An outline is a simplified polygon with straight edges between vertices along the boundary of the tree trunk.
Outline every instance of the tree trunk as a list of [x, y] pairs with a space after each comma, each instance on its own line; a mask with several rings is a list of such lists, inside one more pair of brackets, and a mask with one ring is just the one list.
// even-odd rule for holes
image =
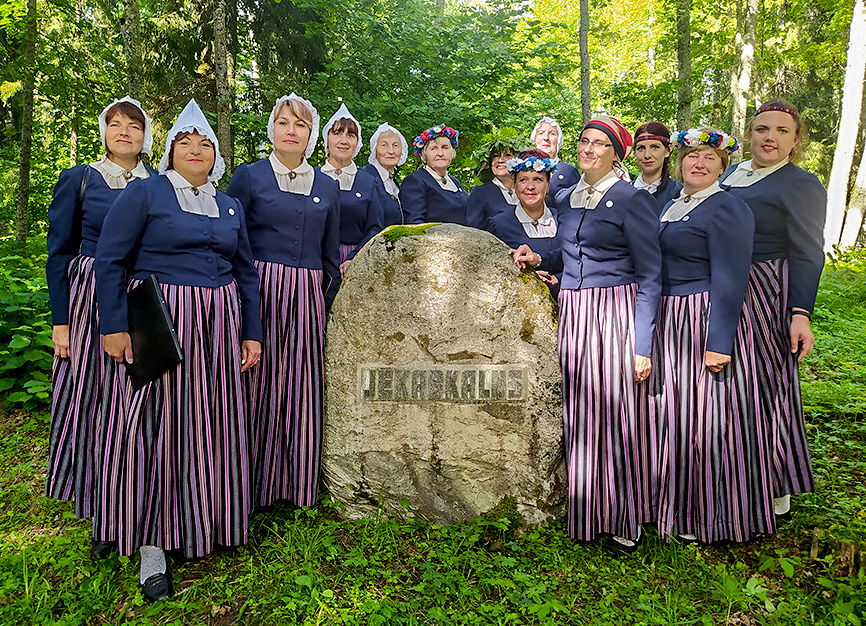
[[226, 163], [228, 174], [234, 169], [233, 161], [234, 153], [231, 128], [231, 116], [233, 100], [230, 79], [231, 64], [229, 58], [228, 15], [228, 0], [216, 0], [215, 4], [213, 28], [214, 36], [214, 61], [216, 77], [217, 135], [221, 153]]
[[136, 99], [141, 100], [142, 80], [140, 42], [140, 9], [139, 0], [123, 0], [123, 16], [120, 23], [124, 52], [127, 63], [127, 91], [130, 96]]
[[589, 11], [588, 0], [580, 0], [579, 7], [580, 14], [579, 21], [579, 42], [580, 64], [580, 91], [582, 119], [584, 125], [592, 118], [590, 83], [590, 61], [588, 47], [589, 17]]
[[26, 74], [23, 90], [23, 106], [21, 126], [21, 137], [18, 184], [17, 189], [16, 225], [16, 243], [22, 247], [26, 244], [29, 228], [29, 200], [34, 101], [36, 66], [37, 10], [36, 0], [27, 0], [27, 9], [26, 43], [25, 52]]
[[[747, 105], [752, 91], [752, 76], [754, 64], [756, 41], [757, 13], [759, 9], [758, 0], [738, 0], [737, 4], [738, 22], [738, 28], [736, 46], [736, 70], [732, 75], [731, 85], [732, 93], [732, 132], [736, 137], [741, 138], [745, 137]], [[743, 152], [739, 151], [733, 155], [736, 161], [741, 159]]]
[[690, 0], [677, 0], [677, 38], [678, 81], [679, 79], [677, 110], [677, 129], [688, 129], [691, 123], [693, 95], [691, 73], [690, 26]]
[[839, 245], [840, 249], [856, 246], [864, 224], [864, 209], [866, 209], [866, 150], [864, 150], [861, 159], [847, 211]]
[[827, 216], [824, 233], [825, 252], [832, 252], [834, 245], [841, 243], [842, 228], [845, 220], [848, 186], [858, 135], [863, 96], [864, 71], [866, 71], [866, 47], [862, 43], [866, 38], [866, 17], [863, 0], [855, 0], [849, 36], [849, 43], [838, 136], [828, 188]]
[[[78, 155], [79, 119], [77, 104], [77, 90], [74, 86], [70, 98], [70, 147], [69, 151], [70, 165], [74, 167], [77, 163]], [[75, 25], [75, 36], [80, 39], [82, 37], [81, 22], [83, 18], [84, 12], [83, 0], [76, 0]], [[77, 80], [80, 75], [78, 71], [78, 61], [77, 56], [72, 60], [73, 70], [73, 80]]]

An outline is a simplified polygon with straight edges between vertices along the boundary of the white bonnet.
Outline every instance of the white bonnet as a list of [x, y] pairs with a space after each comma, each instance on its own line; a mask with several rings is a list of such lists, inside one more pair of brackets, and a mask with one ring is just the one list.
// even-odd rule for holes
[[329, 120], [323, 128], [322, 133], [326, 158], [329, 154], [329, 150], [327, 138], [329, 132], [336, 122], [341, 119], [348, 119], [353, 121], [358, 128], [358, 136], [356, 146], [353, 155], [353, 160], [358, 154], [362, 145], [361, 126], [357, 119], [351, 113], [343, 102], [340, 107], [334, 115]]
[[159, 163], [158, 172], [163, 175], [168, 169], [169, 156], [174, 139], [180, 134], [196, 132], [208, 138], [214, 145], [215, 159], [213, 168], [208, 178], [211, 183], [220, 179], [225, 172], [225, 162], [219, 151], [219, 145], [216, 134], [208, 122], [204, 114], [193, 98], [191, 99], [180, 114], [166, 137], [165, 150]]
[[561, 128], [557, 121], [548, 116], [544, 116], [535, 126], [530, 137], [531, 143], [535, 145], [535, 137], [542, 123], [549, 123], [557, 129], [558, 135], [557, 152], [562, 149], [564, 142], [564, 136]]
[[269, 140], [273, 143], [274, 139], [274, 123], [276, 114], [284, 103], [289, 100], [295, 100], [305, 105], [309, 110], [312, 116], [312, 125], [307, 145], [304, 154], [307, 159], [313, 154], [318, 137], [318, 132], [320, 121], [320, 117], [317, 110], [310, 101], [300, 97], [294, 91], [289, 95], [278, 98], [270, 114], [267, 127]]
[[129, 96], [124, 96], [123, 98], [115, 100], [103, 109], [98, 118], [99, 127], [101, 140], [103, 148], [107, 150], [106, 140], [105, 140], [107, 125], [106, 115], [111, 107], [120, 102], [126, 102], [133, 105], [141, 111], [145, 121], [144, 134], [142, 152], [149, 155], [151, 154], [153, 139], [151, 127], [151, 118], [146, 114], [139, 101], [134, 99]]
[[398, 165], [402, 165], [406, 162], [408, 155], [408, 145], [404, 136], [394, 127], [386, 123], [382, 123], [376, 130], [370, 138], [370, 154], [368, 158], [369, 163], [373, 164], [378, 162], [376, 156], [376, 145], [380, 136], [385, 133], [390, 132], [396, 134], [399, 138], [401, 146], [401, 152]]

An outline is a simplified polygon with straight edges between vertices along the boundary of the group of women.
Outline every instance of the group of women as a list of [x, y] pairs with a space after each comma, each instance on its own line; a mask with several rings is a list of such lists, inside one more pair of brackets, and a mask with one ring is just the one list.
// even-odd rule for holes
[[[190, 559], [246, 542], [252, 508], [282, 500], [311, 507], [318, 498], [324, 404], [323, 348], [326, 312], [347, 266], [364, 244], [388, 225], [443, 221], [485, 228], [508, 244], [518, 265], [531, 265], [559, 299], [570, 535], [586, 541], [604, 533], [612, 555], [635, 549], [644, 523], [657, 523], [663, 534], [704, 541], [739, 540], [775, 529], [772, 498], [812, 489], [795, 362], [812, 348], [809, 320], [823, 260], [820, 250], [823, 188], [790, 161], [800, 136], [799, 115], [787, 103], [764, 105], [751, 124], [753, 159], [721, 176], [734, 141], [717, 132], [670, 133], [657, 122], [646, 123], [633, 138], [616, 119], [602, 115], [585, 125], [578, 141], [578, 168], [556, 160], [565, 138], [558, 124], [546, 116], [535, 126], [531, 150], [501, 140], [490, 144], [489, 181], [468, 193], [448, 171], [458, 145], [458, 131], [442, 124], [417, 135], [412, 145], [423, 166], [398, 184], [394, 172], [408, 157], [408, 143], [396, 128], [383, 123], [370, 138], [369, 165], [356, 167], [362, 127], [343, 104], [322, 129], [327, 162], [317, 169], [308, 162], [318, 140], [320, 117], [312, 103], [293, 93], [278, 99], [267, 122], [272, 154], [235, 170], [225, 195], [213, 185], [226, 172], [216, 135], [196, 103], [191, 100], [169, 131], [157, 172], [142, 163], [152, 144], [150, 121], [139, 103], [128, 97], [108, 105], [98, 119], [105, 154], [99, 161], [62, 171], [49, 212], [47, 273], [54, 325], [54, 394], [46, 492], [50, 497], [74, 500], [76, 515], [93, 520], [92, 557], [141, 552], [140, 580], [145, 596], [158, 601], [173, 594], [164, 551]], [[126, 292], [152, 274], [159, 282], [183, 351], [183, 361], [140, 390], [133, 389], [122, 365], [135, 359], [128, 330]], [[634, 141], [642, 174], [632, 186], [622, 165]], [[683, 185], [669, 176], [672, 143], [678, 143]]]

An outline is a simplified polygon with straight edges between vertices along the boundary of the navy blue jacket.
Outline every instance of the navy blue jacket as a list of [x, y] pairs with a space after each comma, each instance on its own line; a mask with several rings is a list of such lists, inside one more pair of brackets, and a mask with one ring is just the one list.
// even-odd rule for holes
[[[552, 251], [560, 247], [561, 243], [558, 236], [533, 238], [528, 236], [515, 213], [515, 207], [509, 206], [510, 210], [501, 212], [488, 219], [487, 230], [510, 247], [515, 249], [522, 244], [527, 244], [535, 252], [544, 257], [549, 256]], [[551, 297], [557, 298], [559, 291], [559, 284], [550, 288]], [[554, 217], [556, 217], [556, 211], [552, 210]], [[561, 274], [556, 277], [561, 280]]]
[[[91, 168], [83, 199], [79, 203], [79, 195], [84, 174], [89, 165], [83, 164], [62, 171], [55, 187], [52, 201], [48, 209], [49, 225], [47, 240], [48, 255], [46, 263], [46, 270], [53, 325], [69, 324], [70, 290], [68, 276], [68, 265], [78, 253], [94, 257], [105, 217], [114, 201], [123, 189], [110, 189], [99, 171]], [[151, 176], [155, 176], [157, 172], [148, 167]]]
[[561, 190], [558, 195], [559, 202], [557, 206], [558, 237], [562, 245], [543, 259], [540, 268], [551, 273], [562, 272], [561, 289], [580, 289], [615, 286], [637, 283], [637, 296], [635, 318], [635, 344], [636, 354], [651, 357], [652, 337], [661, 291], [661, 255], [658, 239], [658, 209], [654, 198], [644, 190], [637, 190], [627, 182], [619, 180], [603, 195], [595, 209], [572, 208], [569, 201], [572, 189]]
[[242, 314], [242, 338], [262, 341], [259, 301], [258, 274], [252, 261], [243, 208], [237, 201], [218, 191], [216, 197], [220, 215], [217, 219], [181, 211], [172, 183], [164, 176], [154, 176], [146, 180], [134, 180], [119, 195], [105, 219], [96, 254], [95, 267], [101, 331], [105, 334], [127, 331], [126, 276], [142, 280], [150, 274], [155, 274], [159, 283], [213, 288], [237, 282]]
[[679, 221], [660, 223], [659, 238], [662, 254], [662, 282], [664, 295], [681, 296], [710, 291], [710, 310], [708, 324], [706, 350], [730, 355], [732, 350], [749, 280], [754, 229], [754, 219], [746, 203], [719, 191], [703, 201]]
[[561, 190], [572, 187], [578, 183], [581, 177], [581, 173], [579, 169], [568, 163], [561, 160], [556, 169], [552, 174], [548, 193], [546, 201], [549, 206], [554, 206], [556, 197]]
[[381, 187], [381, 193], [384, 215], [383, 229], [396, 224], [404, 224], [404, 219], [403, 212], [400, 203], [399, 197], [393, 196], [385, 190], [384, 184], [376, 167], [372, 164], [368, 164], [359, 169], [369, 174], [377, 181]]
[[[789, 259], [789, 285], [788, 306], [801, 308], [811, 312], [813, 310], [824, 261], [823, 242], [823, 231], [826, 214], [826, 192], [818, 178], [793, 164], [789, 163], [765, 178], [747, 187], [727, 187], [721, 182], [726, 191], [745, 202], [753, 212], [755, 224], [755, 235], [752, 256], [753, 262], [775, 259]], [[727, 170], [722, 180], [731, 174], [737, 166], [733, 165]]]
[[226, 192], [239, 200], [245, 209], [253, 258], [294, 267], [323, 270], [323, 293], [327, 293], [333, 282], [339, 281], [340, 201], [338, 182], [316, 170], [312, 190], [309, 196], [281, 191], [268, 158], [249, 165], [242, 164], [237, 167]]
[[468, 196], [460, 183], [454, 176], [448, 175], [455, 183], [458, 191], [453, 192], [442, 189], [426, 169], [422, 168], [408, 175], [404, 180], [400, 190], [400, 199], [405, 218], [405, 224], [416, 224], [432, 222], [454, 223], [468, 226], [467, 214]]
[[[371, 239], [382, 231], [384, 227], [384, 208], [383, 203], [384, 187], [377, 173], [375, 179], [369, 174], [359, 170], [356, 174], [352, 188], [346, 191], [340, 189], [340, 244], [355, 246], [347, 259], [353, 259], [356, 253]], [[321, 168], [316, 168], [317, 172], [321, 172]]]
[[502, 212], [513, 212], [515, 205], [507, 203], [500, 188], [492, 181], [490, 182], [474, 187], [470, 193], [467, 214], [468, 226], [487, 230], [489, 226], [489, 220]]
[[668, 180], [664, 188], [659, 188], [652, 194], [658, 205], [659, 211], [659, 215], [661, 215], [661, 210], [671, 201], [679, 197], [684, 185], [679, 181], [669, 177]]

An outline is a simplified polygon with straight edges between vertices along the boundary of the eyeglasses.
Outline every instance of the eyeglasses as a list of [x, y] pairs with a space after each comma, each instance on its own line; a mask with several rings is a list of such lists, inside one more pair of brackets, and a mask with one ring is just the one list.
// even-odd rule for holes
[[587, 149], [590, 145], [596, 150], [601, 150], [608, 147], [612, 147], [612, 143], [604, 143], [600, 141], [590, 141], [586, 139], [580, 139], [578, 143], [580, 149]]

